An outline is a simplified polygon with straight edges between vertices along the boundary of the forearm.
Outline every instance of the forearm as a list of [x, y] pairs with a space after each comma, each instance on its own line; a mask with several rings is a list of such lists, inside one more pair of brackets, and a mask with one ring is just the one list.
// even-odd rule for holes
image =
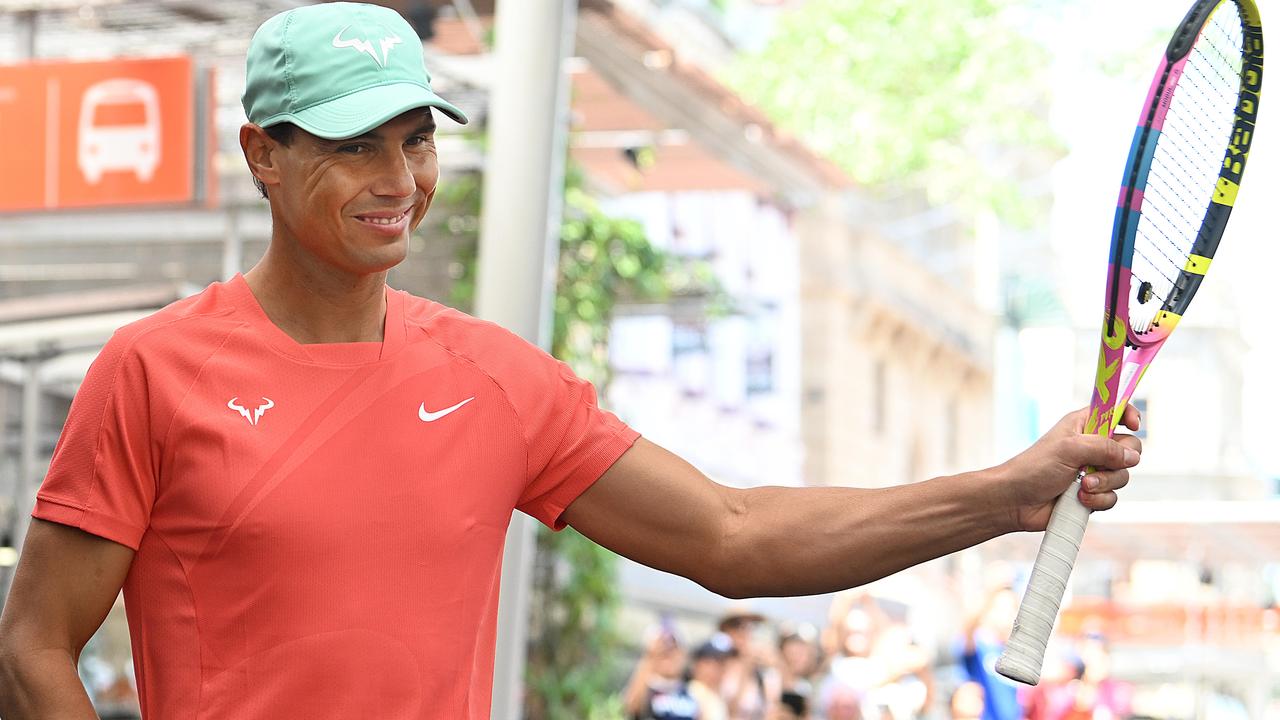
[[864, 584], [917, 564], [977, 544], [1013, 529], [1008, 508], [998, 489], [994, 470], [939, 478], [915, 484], [878, 489], [842, 488], [789, 488], [765, 487], [739, 491], [735, 522], [725, 537], [723, 573], [716, 583], [718, 592], [736, 597], [752, 597], [827, 593]]
[[7, 720], [97, 720], [98, 716], [78, 675], [75, 660], [68, 650], [48, 649], [34, 652], [5, 655], [0, 665], [0, 716]]

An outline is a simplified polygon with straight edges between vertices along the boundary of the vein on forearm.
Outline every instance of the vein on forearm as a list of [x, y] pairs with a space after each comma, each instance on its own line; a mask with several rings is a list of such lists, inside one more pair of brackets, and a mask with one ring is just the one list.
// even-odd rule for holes
[[764, 487], [740, 491], [740, 511], [725, 532], [723, 593], [744, 597], [826, 593], [863, 584], [989, 539], [1005, 532], [988, 485], [979, 473], [967, 473], [903, 486], [875, 489], [849, 488], [788, 488]]

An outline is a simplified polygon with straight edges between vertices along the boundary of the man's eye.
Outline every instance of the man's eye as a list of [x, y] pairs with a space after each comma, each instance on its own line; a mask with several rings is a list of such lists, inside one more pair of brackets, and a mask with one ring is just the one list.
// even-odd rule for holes
[[432, 137], [427, 135], [418, 135], [410, 138], [407, 142], [408, 145], [413, 146], [420, 146], [430, 144], [432, 141]]
[[357, 144], [348, 144], [346, 145], [342, 145], [337, 148], [337, 152], [348, 154], [359, 154], [365, 151], [364, 146]]

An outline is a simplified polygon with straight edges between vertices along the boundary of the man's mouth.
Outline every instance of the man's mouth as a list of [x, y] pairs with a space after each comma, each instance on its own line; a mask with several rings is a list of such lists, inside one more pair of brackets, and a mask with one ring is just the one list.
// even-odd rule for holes
[[361, 221], [376, 225], [394, 225], [404, 220], [408, 215], [412, 208], [408, 208], [395, 215], [378, 214], [364, 215], [357, 215], [356, 218]]

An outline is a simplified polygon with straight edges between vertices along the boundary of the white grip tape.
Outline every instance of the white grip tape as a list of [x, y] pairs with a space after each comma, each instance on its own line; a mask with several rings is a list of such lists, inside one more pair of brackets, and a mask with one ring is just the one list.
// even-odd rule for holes
[[1008, 642], [995, 668], [1001, 675], [1031, 685], [1038, 684], [1045, 653], [1091, 511], [1080, 503], [1078, 497], [1081, 487], [1078, 478], [1056, 502]]

